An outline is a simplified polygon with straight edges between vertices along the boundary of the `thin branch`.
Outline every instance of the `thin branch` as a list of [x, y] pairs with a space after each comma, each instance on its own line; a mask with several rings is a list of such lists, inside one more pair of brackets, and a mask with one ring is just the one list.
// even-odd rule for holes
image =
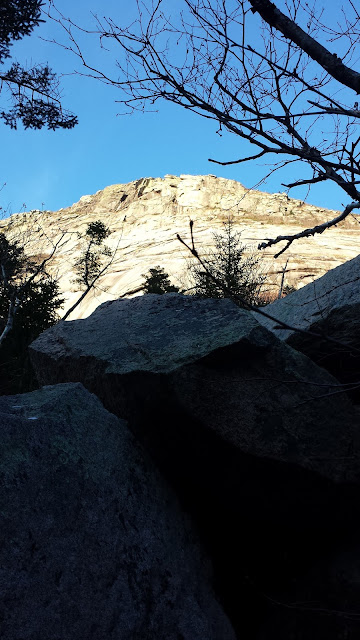
[[334, 226], [345, 219], [354, 209], [360, 209], [360, 202], [353, 202], [346, 206], [343, 212], [338, 216], [331, 220], [324, 223], [302, 231], [296, 234], [282, 236], [278, 236], [274, 239], [271, 239], [261, 243], [257, 246], [259, 250], [270, 247], [282, 241], [287, 241], [286, 246], [273, 257], [278, 258], [294, 241], [298, 239], [312, 236], [323, 233], [325, 230]]
[[289, 189], [292, 188], [305, 185], [317, 183], [323, 181], [328, 180], [328, 176], [323, 174], [316, 177], [310, 179], [304, 180], [300, 180], [292, 183], [286, 184], [282, 183], [282, 186], [289, 188]]
[[289, 259], [287, 259], [284, 268], [283, 266], [281, 281], [279, 290], [278, 299], [281, 299], [282, 297], [284, 285], [285, 276]]
[[326, 114], [341, 115], [356, 118], [360, 118], [360, 110], [356, 108], [357, 109], [340, 108], [328, 107], [315, 102], [311, 100], [308, 100], [308, 103], [323, 110], [318, 113], [322, 114]]
[[11, 296], [10, 301], [8, 312], [7, 321], [5, 326], [0, 336], [0, 347], [4, 341], [6, 337], [11, 331], [13, 327], [15, 314], [18, 306], [18, 301], [15, 296], [15, 292], [13, 292]]
[[257, 159], [263, 156], [267, 153], [273, 152], [276, 153], [278, 149], [272, 149], [268, 148], [270, 149], [263, 150], [258, 154], [244, 158], [233, 161], [221, 162], [223, 161], [218, 161], [214, 159], [208, 158], [208, 161], [214, 163], [224, 166], [229, 165], [237, 164], [248, 161]]

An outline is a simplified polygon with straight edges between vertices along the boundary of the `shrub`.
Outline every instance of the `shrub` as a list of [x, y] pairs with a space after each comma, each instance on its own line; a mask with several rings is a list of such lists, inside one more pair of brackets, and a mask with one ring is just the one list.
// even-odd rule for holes
[[145, 281], [143, 289], [145, 294], [153, 293], [158, 294], [164, 294], [172, 292], [179, 292], [179, 288], [171, 284], [169, 276], [162, 267], [158, 266], [150, 269], [148, 274], [143, 274]]

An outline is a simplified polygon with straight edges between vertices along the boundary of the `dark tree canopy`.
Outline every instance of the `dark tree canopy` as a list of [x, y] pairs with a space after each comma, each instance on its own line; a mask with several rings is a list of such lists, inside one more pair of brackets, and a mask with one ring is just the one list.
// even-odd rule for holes
[[10, 57], [10, 48], [13, 40], [18, 40], [25, 36], [30, 34], [34, 28], [40, 24], [42, 0], [2, 0], [0, 7], [0, 62], [2, 63], [4, 59]]
[[[34, 129], [40, 129], [45, 126], [49, 129], [72, 129], [77, 123], [77, 117], [62, 108], [59, 90], [59, 82], [55, 74], [48, 65], [35, 65], [27, 69], [17, 62], [6, 68], [0, 68], [0, 93], [3, 91], [4, 103], [10, 102], [10, 106], [6, 109], [0, 109], [0, 117], [6, 125], [16, 129], [19, 121], [27, 128]], [[13, 42], [31, 34], [34, 28], [44, 21], [40, 17], [43, 4], [42, 0], [4, 0], [0, 5], [0, 64], [4, 65], [5, 60], [11, 57], [11, 46]]]
[[26, 256], [23, 246], [17, 241], [9, 241], [4, 233], [0, 233], [0, 329], [2, 330], [6, 324], [10, 305], [13, 300], [15, 306], [14, 315], [14, 325], [17, 329], [18, 333], [22, 331], [26, 334], [26, 340], [34, 339], [44, 330], [56, 322], [58, 318], [56, 311], [62, 306], [63, 300], [60, 296], [58, 284], [48, 274], [45, 268]]
[[0, 331], [1, 337], [0, 360], [0, 394], [16, 393], [30, 390], [36, 382], [32, 375], [30, 364], [27, 351], [28, 346], [40, 333], [56, 323], [59, 318], [57, 312], [63, 303], [58, 283], [46, 273], [45, 263], [38, 264], [26, 256], [23, 247], [16, 241], [10, 242], [3, 233], [0, 233]]
[[163, 294], [174, 292], [179, 292], [179, 288], [174, 285], [172, 285], [168, 274], [162, 267], [157, 266], [148, 270], [150, 271], [146, 274], [143, 274], [145, 281], [143, 289], [145, 294], [153, 293], [162, 295]]

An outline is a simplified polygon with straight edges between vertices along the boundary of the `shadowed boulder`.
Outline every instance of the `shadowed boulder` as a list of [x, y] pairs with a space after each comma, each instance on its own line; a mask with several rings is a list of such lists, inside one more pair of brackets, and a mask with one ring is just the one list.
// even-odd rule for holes
[[[360, 383], [360, 256], [332, 270], [313, 282], [266, 307], [266, 311], [277, 319], [294, 327], [315, 332], [324, 337], [314, 336], [292, 330], [281, 329], [277, 323], [258, 314], [254, 314], [261, 324], [271, 330], [281, 339], [296, 349], [307, 355], [329, 371], [343, 383]], [[343, 344], [337, 344], [326, 339], [328, 337], [339, 341]], [[359, 400], [359, 388], [352, 395]]]
[[228, 300], [203, 300], [178, 294], [153, 295], [103, 304], [86, 320], [62, 323], [44, 333], [31, 346], [31, 358], [41, 383], [80, 380], [100, 397], [108, 409], [129, 421], [129, 426], [146, 447], [163, 474], [175, 489], [184, 509], [191, 514], [214, 563], [216, 590], [240, 638], [255, 639], [258, 627], [272, 612], [272, 598], [284, 598], [289, 589], [327, 551], [338, 546], [349, 529], [358, 527], [358, 486], [341, 483], [359, 479], [359, 420], [345, 394], [337, 394], [338, 382], [323, 369], [278, 339], [247, 312], [240, 309]]
[[3, 640], [72, 640], [76, 639], [99, 640], [234, 640], [235, 636], [225, 615], [212, 593], [209, 566], [187, 519], [180, 511], [176, 499], [127, 428], [126, 424], [104, 409], [98, 399], [79, 384], [64, 384], [45, 388], [28, 394], [0, 398], [1, 451], [0, 462], [1, 489], [0, 498], [0, 635]]
[[257, 322], [250, 313], [240, 309], [228, 300], [204, 300], [179, 294], [169, 294], [163, 296], [149, 295], [131, 299], [104, 303], [87, 319], [59, 324], [45, 332], [30, 347], [31, 356], [40, 384], [79, 380], [101, 398], [107, 408], [130, 421], [132, 427], [142, 422], [146, 415], [158, 416], [167, 414], [171, 418], [196, 421], [241, 452], [300, 466], [337, 481], [358, 479], [360, 472], [357, 462], [359, 454], [358, 417], [344, 394], [336, 394], [338, 383], [334, 378], [303, 355], [290, 348]]

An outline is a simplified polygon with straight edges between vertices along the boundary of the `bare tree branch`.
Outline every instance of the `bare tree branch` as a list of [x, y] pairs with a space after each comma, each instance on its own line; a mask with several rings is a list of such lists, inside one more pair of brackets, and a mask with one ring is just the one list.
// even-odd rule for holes
[[311, 228], [303, 230], [303, 231], [296, 234], [282, 236], [263, 242], [258, 245], [258, 249], [262, 249], [267, 248], [282, 241], [287, 241], [286, 246], [273, 257], [278, 258], [294, 241], [298, 239], [312, 236], [323, 233], [327, 229], [337, 224], [342, 221], [355, 209], [360, 208], [360, 202], [353, 202], [346, 206], [344, 210], [340, 215], [333, 219], [320, 225], [315, 226]]
[[[262, 151], [255, 155], [243, 158], [233, 161], [228, 161], [224, 162], [209, 158], [208, 161], [214, 163], [224, 166], [228, 165], [237, 164], [248, 161], [257, 159], [263, 156], [271, 150], [262, 150]], [[274, 147], [273, 152], [275, 153], [278, 151]]]
[[338, 57], [336, 53], [331, 53], [317, 41], [304, 31], [292, 20], [286, 16], [269, 0], [249, 0], [252, 7], [252, 12], [258, 12], [261, 17], [266, 21], [266, 23], [280, 31], [284, 36], [296, 44], [314, 60], [321, 65], [323, 69], [342, 84], [347, 86], [352, 89], [358, 94], [360, 93], [360, 73], [357, 72], [343, 64], [342, 60]]
[[282, 186], [289, 188], [289, 189], [294, 187], [306, 185], [324, 181], [327, 180], [327, 176], [323, 174], [309, 179], [294, 181], [296, 182], [285, 184], [283, 182]]

